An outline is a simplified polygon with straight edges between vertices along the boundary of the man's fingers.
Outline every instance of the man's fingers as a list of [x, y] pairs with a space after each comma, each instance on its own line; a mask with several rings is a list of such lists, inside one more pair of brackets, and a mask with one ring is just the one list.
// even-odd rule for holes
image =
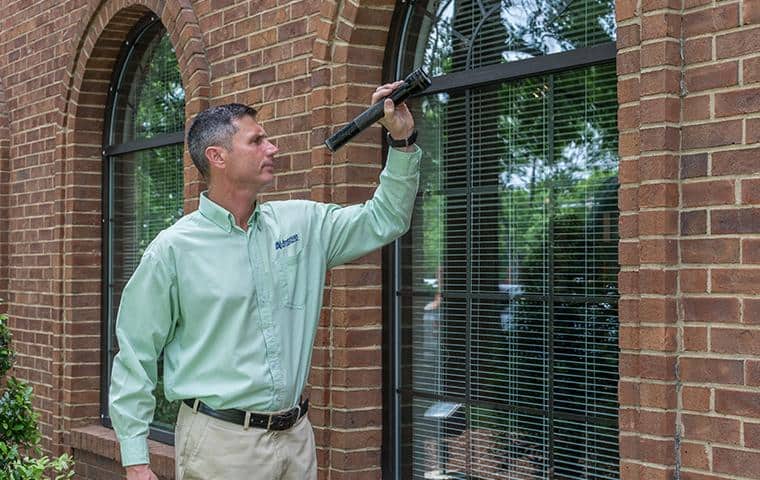
[[375, 103], [384, 97], [388, 96], [397, 88], [404, 82], [402, 81], [397, 81], [397, 82], [385, 84], [380, 86], [376, 88], [375, 92], [372, 96], [372, 103]]

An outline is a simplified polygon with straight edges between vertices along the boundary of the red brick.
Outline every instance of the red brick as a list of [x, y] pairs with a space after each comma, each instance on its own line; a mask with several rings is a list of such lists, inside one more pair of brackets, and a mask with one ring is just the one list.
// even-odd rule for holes
[[748, 84], [760, 82], [760, 57], [749, 59], [743, 60], [743, 81], [745, 85]]
[[678, 158], [673, 155], [657, 155], [653, 156], [642, 157], [638, 160], [639, 170], [639, 176], [641, 180], [666, 180], [678, 178]]
[[638, 15], [637, 4], [636, 2], [620, 2], [616, 6], [615, 12], [617, 21], [620, 22], [627, 19], [634, 17]]
[[708, 331], [706, 327], [683, 327], [683, 347], [684, 351], [700, 352], [704, 352], [708, 350]]
[[692, 149], [714, 147], [735, 144], [740, 144], [742, 140], [742, 124], [741, 120], [729, 120], [731, 121], [714, 122], [697, 125], [692, 125], [684, 126], [682, 130], [682, 147], [685, 149]]
[[760, 361], [756, 360], [752, 360], [748, 359], [745, 363], [745, 379], [744, 384], [747, 386], [753, 386], [755, 387], [760, 386]]
[[619, 252], [618, 256], [620, 265], [638, 265], [640, 261], [639, 256], [639, 242], [621, 242], [619, 245]]
[[692, 440], [699, 440], [724, 444], [732, 444], [739, 445], [740, 441], [740, 422], [734, 419], [730, 419], [712, 416], [686, 414], [682, 416], [682, 420], [684, 427], [684, 438]]
[[679, 285], [682, 292], [691, 293], [707, 293], [707, 271], [704, 269], [681, 269], [679, 276]]
[[746, 119], [746, 144], [760, 143], [760, 118], [755, 119]]
[[685, 41], [684, 54], [684, 61], [687, 65], [691, 65], [697, 63], [709, 61], [712, 59], [712, 37], [702, 37], [704, 38], [688, 39]]
[[750, 114], [760, 112], [760, 88], [751, 88], [749, 89], [737, 90], [724, 93], [715, 93], [715, 113], [716, 117], [721, 117]]
[[756, 391], [749, 392], [745, 391], [733, 390], [716, 389], [715, 394], [715, 411], [722, 414], [733, 415], [746, 416], [754, 418], [760, 418], [760, 393]]
[[641, 47], [641, 68], [657, 67], [666, 65], [675, 66], [680, 66], [681, 62], [681, 48], [679, 43], [672, 38], [661, 41], [646, 44]]
[[619, 26], [617, 30], [617, 46], [618, 50], [635, 46], [640, 43], [640, 26], [637, 24], [630, 24], [632, 25]]
[[674, 264], [678, 263], [678, 246], [677, 241], [669, 239], [647, 239], [640, 242], [641, 248], [640, 263], [645, 264]]
[[642, 0], [641, 5], [642, 11], [645, 12], [664, 9], [679, 10], [681, 9], [681, 5], [680, 0]]
[[621, 105], [632, 102], [638, 101], [640, 97], [639, 88], [640, 90], [640, 81], [638, 77], [618, 81], [618, 101]]
[[639, 192], [638, 196], [640, 208], [671, 207], [677, 206], [678, 202], [678, 186], [675, 184], [644, 184], [639, 187]]
[[760, 299], [746, 298], [742, 300], [743, 306], [743, 323], [752, 324], [760, 324]]
[[640, 212], [638, 216], [639, 232], [642, 235], [665, 235], [677, 233], [679, 220], [677, 212], [669, 210], [663, 211], [646, 211]]
[[743, 451], [719, 447], [713, 447], [713, 462], [714, 472], [723, 473], [751, 478], [760, 470], [760, 452]]
[[636, 438], [622, 437], [620, 444], [620, 451], [621, 457], [636, 459], [640, 460], [644, 462], [662, 465], [666, 465], [670, 463], [674, 457], [674, 453], [675, 445], [672, 439], [660, 439], [641, 437]]
[[760, 450], [760, 423], [752, 423], [744, 422], [744, 444], [746, 448], [756, 449]]
[[760, 173], [760, 148], [749, 148], [751, 149], [731, 150], [712, 153], [712, 175], [732, 175], [755, 174]]
[[682, 302], [684, 313], [684, 321], [689, 322], [720, 323], [735, 323], [739, 321], [740, 315], [740, 304], [738, 298], [714, 297], [683, 297]]
[[680, 90], [680, 73], [676, 70], [665, 69], [641, 73], [640, 90], [642, 96], [661, 94], [678, 94]]
[[691, 442], [687, 441], [682, 441], [680, 444], [680, 452], [681, 466], [690, 469], [694, 469], [709, 470], [709, 457], [706, 445], [702, 443]]
[[680, 38], [681, 18], [680, 14], [674, 13], [659, 13], [657, 14], [643, 16], [641, 19], [642, 29], [642, 40], [648, 40], [660, 38]]
[[694, 240], [681, 240], [681, 247], [682, 259], [684, 263], [739, 263], [739, 243], [738, 239], [696, 239]]
[[755, 233], [760, 233], [760, 208], [741, 208], [743, 209], [715, 210], [711, 212], [711, 232], [714, 234], [732, 234]]
[[732, 3], [711, 9], [701, 10], [697, 12], [685, 14], [683, 20], [683, 31], [686, 38], [700, 35], [708, 33], [720, 32], [739, 25], [739, 12], [738, 3]]
[[706, 176], [708, 172], [708, 155], [703, 153], [701, 154], [685, 155], [681, 157], [680, 168], [680, 177], [681, 179]]
[[691, 211], [681, 212], [680, 217], [680, 227], [682, 235], [696, 235], [705, 234], [707, 231], [707, 222], [706, 224], [707, 214], [705, 210], [697, 210], [695, 211]]
[[711, 351], [720, 353], [750, 355], [760, 355], [760, 331], [754, 330], [723, 328], [713, 328], [711, 331]]
[[720, 59], [754, 53], [760, 50], [760, 28], [756, 27], [750, 29], [746, 29], [722, 35], [716, 36], [716, 57]]
[[639, 314], [641, 322], [650, 323], [675, 323], [677, 320], [677, 308], [675, 300], [671, 298], [644, 297], [639, 300]]
[[680, 358], [680, 372], [682, 381], [690, 383], [710, 383], [733, 384], [742, 385], [744, 382], [744, 369], [742, 360], [727, 360], [708, 358]]
[[711, 118], [710, 101], [710, 95], [701, 95], [697, 96], [689, 95], [683, 99], [683, 120], [687, 122], [693, 122], [699, 120], [706, 120]]
[[665, 295], [675, 293], [677, 288], [677, 276], [675, 271], [657, 269], [641, 268], [639, 272], [640, 293], [648, 293]]
[[710, 404], [711, 392], [709, 388], [693, 386], [684, 386], [681, 391], [683, 408], [688, 411], [693, 411], [706, 412], [710, 410]]
[[724, 62], [686, 70], [685, 79], [685, 84], [687, 89], [690, 93], [712, 89], [733, 86], [738, 84], [738, 61], [732, 61], [730, 62]]
[[641, 108], [637, 105], [631, 105], [633, 106], [621, 107], [618, 111], [618, 127], [620, 130], [624, 130], [638, 127], [640, 122], [640, 116]]
[[741, 200], [743, 204], [760, 204], [760, 179], [753, 179], [751, 180], [743, 180], [741, 183]]
[[682, 184], [682, 205], [686, 207], [733, 204], [735, 203], [735, 185], [733, 180], [721, 180], [719, 181], [710, 181]]

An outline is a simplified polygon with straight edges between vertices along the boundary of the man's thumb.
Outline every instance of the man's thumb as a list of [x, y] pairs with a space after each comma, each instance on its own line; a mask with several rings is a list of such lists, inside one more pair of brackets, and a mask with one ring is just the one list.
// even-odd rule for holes
[[384, 102], [384, 114], [387, 119], [391, 118], [395, 110], [395, 106], [393, 102], [390, 98], [386, 98]]

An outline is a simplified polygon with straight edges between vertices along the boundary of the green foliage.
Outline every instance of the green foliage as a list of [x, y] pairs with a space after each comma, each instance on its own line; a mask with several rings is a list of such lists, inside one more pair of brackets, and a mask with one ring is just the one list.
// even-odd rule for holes
[[[10, 369], [12, 367], [15, 355], [10, 346], [11, 344], [11, 332], [6, 326], [8, 318], [6, 314], [0, 314], [0, 377], [4, 376]], [[0, 304], [2, 304], [2, 300], [0, 298]]]
[[[24, 382], [10, 376], [5, 383], [5, 390], [0, 397], [0, 477], [4, 480], [36, 480], [49, 479], [60, 480], [72, 478], [74, 474], [72, 458], [66, 454], [52, 459], [46, 456], [40, 456], [40, 434], [37, 423], [39, 416], [33, 409], [33, 388]], [[0, 317], [0, 372], [3, 376], [11, 367], [15, 356], [11, 346], [11, 333], [7, 324], [8, 316], [3, 313]], [[55, 474], [54, 478], [48, 475]]]
[[20, 445], [24, 448], [33, 448], [39, 443], [40, 435], [37, 426], [38, 414], [33, 410], [32, 401], [32, 387], [12, 377], [7, 380], [6, 389], [0, 397], [0, 442]]

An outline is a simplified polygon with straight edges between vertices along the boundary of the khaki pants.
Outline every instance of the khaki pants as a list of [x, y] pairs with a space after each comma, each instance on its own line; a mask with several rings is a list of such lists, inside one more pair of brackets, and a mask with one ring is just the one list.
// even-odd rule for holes
[[175, 468], [177, 480], [317, 480], [316, 454], [313, 430], [306, 414], [291, 429], [283, 431], [270, 431], [252, 427], [245, 431], [242, 426], [195, 412], [182, 402], [175, 431]]

